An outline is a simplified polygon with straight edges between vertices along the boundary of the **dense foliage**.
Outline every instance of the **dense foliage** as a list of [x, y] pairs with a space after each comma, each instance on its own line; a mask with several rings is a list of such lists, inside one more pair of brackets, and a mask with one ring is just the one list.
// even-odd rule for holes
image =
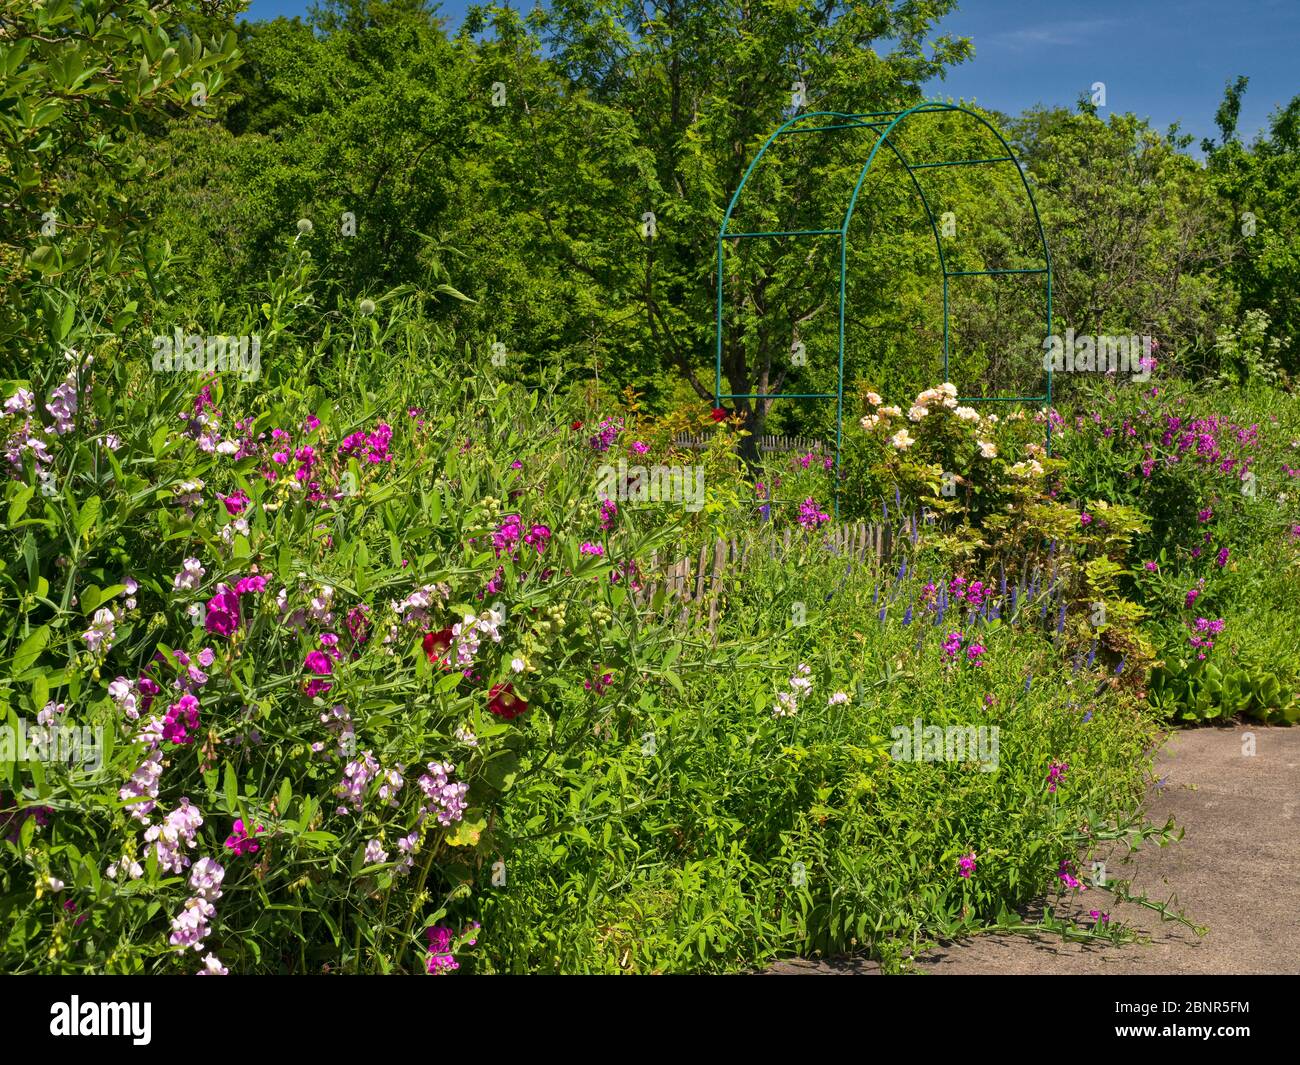
[[[1283, 724], [1300, 719], [1300, 411], [1295, 404], [1295, 101], [1251, 147], [1235, 140], [1232, 86], [1204, 163], [1133, 116], [1055, 110], [908, 125], [897, 144], [912, 161], [979, 156], [1002, 127], [1030, 175], [1057, 272], [1057, 318], [1078, 333], [1156, 337], [1147, 374], [1063, 375], [1054, 407], [965, 404], [1040, 380], [1042, 324], [1027, 287], [955, 289], [952, 381], [943, 381], [935, 236], [900, 168], [875, 170], [854, 219], [844, 449], [836, 470], [832, 406], [741, 400], [712, 408], [716, 230], [748, 160], [804, 89], [803, 110], [883, 111], [920, 101], [919, 83], [970, 55], [970, 42], [928, 36], [953, 4], [557, 2], [530, 15], [480, 8], [451, 36], [418, 0], [334, 2], [311, 22], [236, 23], [233, 3], [0, 0], [0, 270], [0, 448], [0, 972], [646, 972], [742, 969], [786, 953], [864, 949], [893, 968], [935, 938], [1021, 920], [1043, 892], [1078, 893], [1094, 846], [1175, 834], [1141, 818], [1148, 760], [1161, 727], [1236, 718]], [[834, 387], [838, 244], [774, 239], [728, 258], [723, 389], [820, 393]], [[927, 171], [926, 194], [958, 223], [944, 251], [957, 268], [1025, 266], [1041, 251], [1014, 166]], [[806, 136], [765, 162], [736, 221], [755, 230], [837, 225], [870, 139], [857, 131], [826, 144]], [[666, 566], [724, 541], [751, 545], [702, 610], [677, 609]], [[886, 525], [890, 553], [843, 552], [835, 518]], [[1086, 923], [1044, 919], [1064, 935], [1117, 940], [1131, 934], [1098, 906]], [[823, 450], [760, 453], [758, 435], [779, 430], [828, 441]]]

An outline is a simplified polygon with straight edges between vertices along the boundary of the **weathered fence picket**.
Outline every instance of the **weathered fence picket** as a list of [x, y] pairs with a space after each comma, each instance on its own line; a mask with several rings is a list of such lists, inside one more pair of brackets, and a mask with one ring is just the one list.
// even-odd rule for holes
[[[822, 441], [811, 437], [776, 435], [764, 435], [757, 438], [757, 449], [763, 453], [783, 453], [796, 452], [827, 455], [831, 449]], [[703, 450], [709, 447], [714, 439], [714, 434], [676, 433], [673, 439], [674, 447], [692, 450]]]
[[[784, 558], [794, 550], [806, 549], [809, 542], [801, 537], [797, 541], [792, 528], [786, 528], [779, 535], [764, 531], [748, 532], [738, 539], [722, 539], [702, 546], [698, 553], [677, 558], [670, 562], [662, 560], [658, 552], [652, 553], [645, 583], [638, 594], [639, 601], [649, 608], [662, 589], [664, 598], [660, 613], [664, 618], [675, 615], [679, 624], [686, 624], [696, 615], [705, 621], [709, 632], [714, 633], [728, 594], [728, 584], [738, 580], [761, 551], [770, 559]], [[878, 571], [889, 563], [894, 544], [894, 529], [888, 524], [859, 521], [823, 529], [812, 543], [813, 547], [845, 562], [845, 581], [855, 565], [870, 565]]]

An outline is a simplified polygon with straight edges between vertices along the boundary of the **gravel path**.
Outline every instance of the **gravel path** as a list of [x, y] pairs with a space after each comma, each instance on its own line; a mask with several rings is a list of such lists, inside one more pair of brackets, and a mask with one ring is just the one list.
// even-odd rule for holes
[[[1131, 892], [1162, 902], [1176, 895], [1177, 905], [1193, 923], [1209, 929], [1203, 936], [1142, 906], [1120, 903], [1099, 908], [1144, 931], [1145, 943], [1094, 946], [1019, 935], [980, 935], [941, 946], [916, 959], [916, 969], [937, 975], [994, 974], [1300, 974], [1300, 732], [1300, 728], [1229, 727], [1172, 732], [1157, 758], [1159, 780], [1149, 799], [1149, 820], [1162, 825], [1171, 815], [1185, 831], [1183, 841], [1159, 848], [1152, 841], [1125, 859], [1122, 848], [1106, 857], [1109, 876], [1131, 882]], [[854, 959], [782, 962], [771, 968], [772, 974], [851, 975], [876, 972], [875, 964]], [[1095, 889], [1077, 896], [1072, 913], [1085, 913], [1099, 904]], [[1248, 756], [1248, 734], [1253, 735], [1255, 753]]]

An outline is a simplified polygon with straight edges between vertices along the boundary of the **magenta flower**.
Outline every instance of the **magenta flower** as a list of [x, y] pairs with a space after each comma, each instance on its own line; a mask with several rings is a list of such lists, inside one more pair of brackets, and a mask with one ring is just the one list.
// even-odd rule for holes
[[207, 604], [204, 625], [207, 632], [217, 635], [231, 636], [239, 626], [240, 618], [238, 594], [224, 583], [217, 585], [217, 594], [212, 597]]
[[313, 650], [306, 655], [303, 666], [311, 672], [320, 675], [328, 675], [332, 673], [332, 662], [329, 656], [318, 650]]
[[534, 524], [523, 538], [524, 543], [535, 548], [538, 554], [542, 554], [547, 547], [552, 534], [548, 526], [540, 524]]
[[229, 496], [220, 497], [223, 504], [231, 516], [237, 516], [243, 512], [247, 507], [250, 501], [249, 497], [241, 490], [237, 490]]
[[355, 456], [361, 460], [371, 464], [390, 463], [394, 460], [389, 449], [393, 430], [388, 424], [381, 422], [372, 433], [358, 431], [348, 435], [337, 448], [340, 455], [347, 456]]
[[354, 644], [361, 645], [368, 641], [370, 629], [372, 624], [369, 615], [369, 608], [364, 604], [358, 604], [349, 611], [346, 618], [346, 623], [349, 634]]
[[959, 859], [959, 876], [966, 879], [970, 878], [976, 868], [976, 853], [973, 851], [966, 856]]
[[621, 421], [613, 419], [605, 419], [600, 424], [599, 431], [589, 439], [589, 445], [595, 452], [607, 452], [618, 436], [622, 428]]
[[1057, 789], [1057, 784], [1063, 777], [1068, 767], [1068, 763], [1062, 763], [1052, 762], [1049, 767], [1048, 782], [1048, 789], [1049, 793], [1055, 793]]
[[1086, 526], [1092, 523], [1093, 517], [1085, 510], [1080, 513], [1080, 522], [1081, 526]]
[[[246, 853], [256, 853], [259, 849], [259, 844], [246, 832], [243, 819], [236, 819], [233, 824], [232, 834], [226, 839], [224, 846], [233, 851], [236, 856], [242, 856]], [[255, 826], [253, 836], [264, 831], [263, 826]]]
[[506, 515], [499, 527], [493, 534], [492, 539], [494, 553], [499, 559], [503, 553], [514, 559], [518, 543], [523, 536], [521, 517], [517, 514]]
[[447, 974], [456, 970], [460, 967], [451, 950], [453, 935], [451, 928], [443, 925], [437, 925], [427, 928], [427, 934], [429, 948], [426, 964], [427, 973], [438, 975]]
[[170, 706], [162, 724], [162, 739], [180, 745], [191, 743], [193, 738], [190, 734], [190, 730], [198, 730], [200, 705], [194, 695], [188, 693], [181, 696], [177, 703]]
[[830, 515], [821, 511], [813, 498], [809, 497], [800, 504], [798, 522], [805, 528], [816, 529], [820, 524], [830, 521]]
[[[304, 668], [320, 677], [332, 674], [332, 662], [330, 656], [319, 650], [314, 650], [307, 654], [304, 661]], [[304, 687], [304, 694], [309, 698], [329, 691], [333, 685], [321, 679], [314, 678], [307, 681]]]
[[612, 682], [613, 678], [613, 674], [609, 672], [605, 672], [597, 675], [593, 680], [584, 681], [584, 690], [593, 691], [599, 696]]
[[595, 556], [603, 556], [604, 552], [603, 546], [589, 542], [583, 542], [579, 548], [580, 554]]
[[945, 641], [943, 648], [945, 660], [952, 661], [956, 656], [962, 645], [963, 637], [960, 632], [951, 632]]
[[600, 524], [602, 530], [607, 531], [612, 528], [618, 512], [618, 507], [616, 502], [611, 499], [606, 499], [601, 502], [600, 509]]
[[1086, 885], [1084, 885], [1071, 873], [1072, 863], [1067, 859], [1062, 859], [1058, 866], [1058, 878], [1070, 888], [1078, 890], [1087, 890]]

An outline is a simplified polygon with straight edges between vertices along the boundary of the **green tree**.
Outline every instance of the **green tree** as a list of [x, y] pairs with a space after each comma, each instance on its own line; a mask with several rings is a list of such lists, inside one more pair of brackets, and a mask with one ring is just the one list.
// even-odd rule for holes
[[[1054, 296], [1056, 333], [1072, 328], [1079, 334], [1149, 334], [1159, 340], [1162, 364], [1197, 371], [1212, 363], [1216, 331], [1231, 302], [1218, 277], [1233, 254], [1225, 230], [1225, 214], [1200, 164], [1181, 150], [1180, 145], [1132, 114], [1114, 114], [1106, 122], [1088, 113], [1033, 109], [1012, 124], [1021, 152], [1033, 176], [1054, 262]], [[1059, 382], [1068, 393], [1071, 382]]]
[[219, 92], [239, 60], [233, 33], [205, 44], [191, 27], [208, 27], [234, 9], [234, 3], [181, 1], [152, 4], [145, 0], [0, 0], [0, 203], [0, 265], [7, 295], [0, 307], [0, 357], [9, 373], [26, 378], [39, 351], [55, 352], [80, 327], [120, 326], [131, 317], [132, 295], [164, 256], [147, 245], [147, 220], [126, 191], [143, 172], [143, 163], [127, 146], [131, 132], [188, 114], [217, 114]]
[[1248, 147], [1233, 135], [1244, 79], [1239, 78], [1236, 86], [1229, 86], [1219, 113], [1231, 117], [1232, 125], [1223, 128], [1224, 136], [1219, 146], [1209, 145], [1207, 166], [1214, 187], [1229, 213], [1222, 226], [1236, 253], [1226, 275], [1239, 293], [1242, 312], [1261, 311], [1268, 315], [1270, 338], [1278, 341], [1278, 362], [1291, 376], [1300, 373], [1300, 264], [1300, 95], [1271, 114], [1267, 129]]
[[[652, 211], [657, 231], [632, 261], [616, 265], [634, 273], [634, 298], [650, 348], [660, 364], [674, 366], [701, 399], [712, 397], [717, 233], [728, 200], [763, 139], [798, 108], [810, 111], [870, 112], [920, 101], [919, 84], [971, 53], [967, 42], [939, 36], [927, 57], [922, 44], [936, 21], [954, 7], [946, 0], [895, 7], [857, 2], [702, 2], [675, 0], [647, 5], [619, 0], [558, 0], [538, 21], [555, 61], [573, 86], [634, 119], [639, 144], [653, 157], [653, 174], [613, 224], [627, 230]], [[838, 251], [827, 242], [794, 248], [782, 239], [729, 248], [725, 268], [726, 304], [736, 312], [725, 321], [722, 349], [723, 390], [736, 394], [781, 392], [799, 376], [788, 358], [799, 331], [830, 316], [831, 304], [824, 286], [809, 292], [809, 277], [825, 278]], [[766, 229], [826, 228], [837, 223], [865, 150], [858, 130], [852, 137], [814, 144], [815, 137], [790, 137], [789, 151], [770, 160], [749, 190], [743, 224]], [[761, 432], [772, 402], [737, 398], [733, 405], [750, 432]], [[573, 247], [590, 234], [556, 228], [556, 239]], [[555, 198], [543, 211], [553, 219], [563, 204]], [[810, 367], [820, 361], [809, 344]]]

